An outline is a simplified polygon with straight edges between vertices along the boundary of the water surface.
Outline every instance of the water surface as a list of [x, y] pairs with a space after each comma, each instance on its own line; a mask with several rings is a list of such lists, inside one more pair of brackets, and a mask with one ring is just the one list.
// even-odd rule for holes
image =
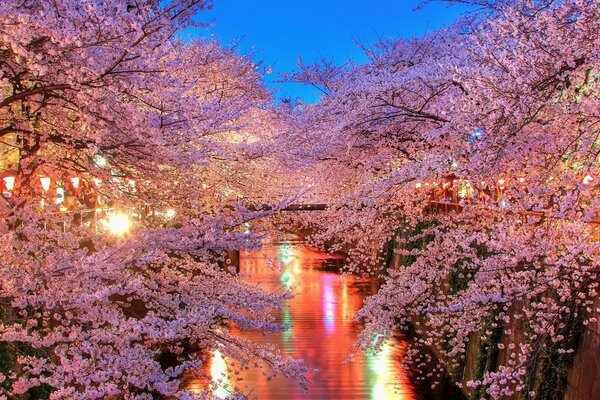
[[[454, 399], [460, 397], [442, 385], [434, 393], [429, 390], [429, 384], [418, 381], [400, 366], [407, 342], [400, 336], [389, 341], [378, 355], [358, 353], [353, 362], [345, 362], [362, 327], [354, 318], [364, 299], [377, 291], [377, 280], [363, 277], [349, 276], [327, 271], [332, 264], [339, 261], [325, 254], [298, 244], [284, 242], [278, 246], [255, 253], [241, 253], [240, 270], [248, 282], [260, 285], [268, 291], [279, 290], [283, 287], [291, 289], [295, 295], [275, 317], [287, 327], [285, 331], [275, 334], [265, 334], [250, 331], [242, 332], [243, 336], [259, 343], [271, 343], [277, 345], [284, 354], [305, 360], [308, 367], [320, 369], [320, 373], [310, 376], [311, 382], [308, 392], [304, 392], [296, 383], [280, 377], [267, 381], [258, 370], [245, 371], [235, 379], [227, 375], [225, 362], [218, 353], [212, 356], [209, 368], [213, 379], [223, 379], [226, 384], [235, 385], [252, 399], [267, 400], [397, 400]], [[223, 398], [228, 394], [226, 389], [219, 389], [216, 393]]]

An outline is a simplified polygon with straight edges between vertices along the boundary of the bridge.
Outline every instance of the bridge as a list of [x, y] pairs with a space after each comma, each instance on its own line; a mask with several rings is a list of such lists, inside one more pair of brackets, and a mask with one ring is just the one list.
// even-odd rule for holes
[[315, 204], [292, 204], [280, 210], [283, 211], [321, 211], [326, 209], [328, 205], [324, 204], [320, 204], [319, 203]]

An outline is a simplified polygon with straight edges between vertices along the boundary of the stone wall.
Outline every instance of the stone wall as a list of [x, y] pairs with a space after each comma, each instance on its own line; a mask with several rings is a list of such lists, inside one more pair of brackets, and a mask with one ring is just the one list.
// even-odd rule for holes
[[[585, 328], [580, 338], [575, 354], [572, 367], [570, 369], [568, 376], [568, 383], [564, 398], [564, 400], [589, 400], [600, 399], [600, 317], [597, 322], [592, 323]], [[600, 301], [597, 300], [594, 308], [597, 309], [600, 305]]]
[[[579, 338], [573, 359], [567, 374], [567, 386], [563, 396], [563, 400], [600, 400], [600, 318], [595, 322], [585, 327]], [[465, 362], [460, 378], [458, 378], [463, 385], [463, 391], [467, 398], [473, 399], [477, 397], [473, 391], [465, 386], [467, 382], [476, 378], [479, 363], [481, 356], [481, 340], [479, 335], [473, 334], [469, 340]], [[524, 328], [523, 321], [512, 321], [509, 327], [510, 335], [503, 335], [501, 342], [507, 348], [510, 343], [518, 343], [524, 339]], [[402, 256], [394, 253], [387, 268], [402, 268]], [[497, 355], [498, 364], [507, 362], [508, 350], [498, 350]], [[545, 378], [537, 373], [535, 378], [538, 382], [533, 385], [538, 388], [540, 381]], [[597, 300], [594, 309], [598, 310], [600, 306], [600, 300]], [[513, 307], [519, 307], [523, 304], [514, 304]], [[514, 400], [518, 400], [521, 396], [515, 396]]]

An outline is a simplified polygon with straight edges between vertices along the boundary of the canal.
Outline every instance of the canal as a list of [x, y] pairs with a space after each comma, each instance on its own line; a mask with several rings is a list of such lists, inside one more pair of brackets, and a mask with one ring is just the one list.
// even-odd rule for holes
[[[353, 362], [345, 362], [362, 326], [354, 318], [364, 299], [377, 291], [378, 283], [376, 279], [347, 275], [331, 272], [331, 267], [340, 261], [326, 254], [293, 242], [284, 242], [276, 246], [254, 253], [242, 253], [240, 260], [240, 271], [247, 281], [271, 291], [286, 287], [294, 292], [294, 298], [289, 301], [276, 317], [287, 329], [274, 335], [249, 331], [241, 333], [244, 337], [260, 343], [272, 343], [279, 347], [283, 353], [304, 360], [308, 367], [319, 369], [319, 373], [310, 376], [311, 383], [308, 392], [304, 392], [297, 384], [281, 377], [268, 380], [257, 370], [243, 371], [242, 376], [233, 378], [226, 375], [225, 362], [218, 353], [213, 355], [208, 367], [213, 380], [223, 380], [223, 386], [234, 385], [251, 399], [268, 400], [409, 400], [441, 399], [449, 400], [462, 398], [454, 387], [446, 382], [432, 391], [429, 383], [418, 380], [405, 371], [400, 365], [407, 342], [400, 336], [390, 340], [379, 354], [368, 354], [358, 353]], [[226, 398], [228, 391], [222, 388], [215, 392], [221, 398]]]

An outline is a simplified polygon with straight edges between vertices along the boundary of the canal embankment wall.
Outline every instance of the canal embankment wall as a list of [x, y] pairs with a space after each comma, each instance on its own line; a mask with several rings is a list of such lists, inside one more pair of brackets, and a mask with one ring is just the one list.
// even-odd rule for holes
[[[549, 346], [546, 356], [537, 363], [531, 374], [529, 385], [538, 393], [538, 399], [547, 400], [589, 400], [600, 399], [600, 318], [586, 326], [574, 322], [569, 331], [567, 339], [573, 345], [574, 354], [561, 354]], [[523, 343], [527, 327], [523, 320], [512, 318], [507, 326], [497, 328], [497, 332], [484, 341], [479, 333], [473, 333], [469, 339], [464, 361], [459, 371], [447, 371], [453, 379], [461, 384], [463, 392], [468, 399], [476, 399], [487, 398], [482, 390], [477, 391], [467, 387], [467, 382], [481, 378], [485, 372], [495, 372], [497, 367], [506, 363], [510, 355], [509, 345]], [[394, 252], [388, 259], [387, 267], [394, 269], [403, 268], [403, 256]], [[511, 400], [527, 399], [525, 392], [513, 396]], [[511, 306], [514, 310], [522, 308], [523, 304], [516, 302]], [[444, 357], [433, 347], [431, 352], [438, 358]], [[597, 313], [600, 303], [597, 298], [593, 311]]]

